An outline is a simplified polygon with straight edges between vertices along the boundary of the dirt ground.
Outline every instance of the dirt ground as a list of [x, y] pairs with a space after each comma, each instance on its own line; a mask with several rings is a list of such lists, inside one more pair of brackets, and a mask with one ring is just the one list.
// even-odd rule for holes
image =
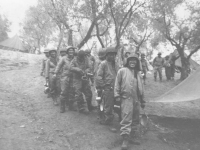
[[[121, 138], [118, 131], [114, 133], [110, 131], [110, 127], [101, 125], [98, 123], [97, 116], [95, 112], [85, 115], [72, 111], [68, 111], [62, 114], [59, 113], [59, 107], [53, 105], [51, 99], [47, 98], [43, 91], [44, 78], [40, 76], [40, 61], [41, 57], [35, 56], [31, 56], [27, 54], [20, 55], [13, 57], [14, 53], [8, 52], [12, 54], [5, 55], [5, 51], [0, 50], [0, 150], [120, 150], [121, 142]], [[150, 121], [147, 132], [142, 137], [142, 143], [140, 146], [130, 145], [129, 149], [138, 150], [200, 150], [200, 122], [196, 116], [192, 119], [186, 119], [175, 116], [177, 118], [167, 117], [170, 114], [165, 115], [161, 113], [164, 108], [169, 107], [162, 104], [154, 104], [148, 103], [147, 106], [146, 111], [149, 115]], [[145, 85], [146, 91], [146, 100], [151, 101], [179, 83], [178, 80], [168, 82], [164, 81], [161, 83], [153, 81], [152, 75], [149, 75], [147, 85]], [[178, 113], [182, 107], [177, 107], [172, 111]], [[116, 120], [115, 127], [119, 128], [119, 124]], [[190, 110], [198, 113], [198, 107], [197, 110]]]

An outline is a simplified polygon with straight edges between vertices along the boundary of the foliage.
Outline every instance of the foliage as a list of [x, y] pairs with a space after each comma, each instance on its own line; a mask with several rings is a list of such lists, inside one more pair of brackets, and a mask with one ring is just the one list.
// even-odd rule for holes
[[11, 24], [9, 20], [4, 16], [0, 15], [0, 41], [2, 41], [8, 38], [8, 32], [11, 30], [9, 28]]
[[[182, 66], [181, 79], [185, 79], [188, 75], [185, 70], [188, 70], [188, 64], [189, 60], [192, 55], [193, 54], [200, 49], [199, 36], [200, 31], [199, 24], [200, 23], [199, 18], [200, 14], [195, 7], [197, 6], [189, 2], [191, 1], [185, 0], [162, 0], [164, 1], [157, 0], [153, 0], [152, 3], [152, 18], [154, 21], [154, 29], [158, 30], [177, 50], [181, 58]], [[186, 48], [190, 50], [190, 54], [189, 54], [186, 59], [185, 52]], [[180, 12], [187, 12], [187, 15], [181, 16], [180, 17]]]

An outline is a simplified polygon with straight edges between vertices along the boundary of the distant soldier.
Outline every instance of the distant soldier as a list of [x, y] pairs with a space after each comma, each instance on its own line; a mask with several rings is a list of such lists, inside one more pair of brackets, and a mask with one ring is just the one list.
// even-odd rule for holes
[[102, 61], [97, 72], [96, 84], [97, 88], [103, 91], [103, 95], [102, 95], [104, 103], [104, 116], [100, 121], [101, 124], [111, 124], [114, 118], [113, 112], [114, 102], [114, 85], [117, 72], [116, 66], [115, 64], [115, 60], [117, 52], [117, 50], [113, 47], [109, 47], [107, 48], [106, 49], [106, 60]]
[[60, 85], [59, 81], [60, 83], [59, 76], [60, 74], [56, 76], [54, 76], [54, 73], [58, 62], [57, 55], [57, 51], [54, 49], [53, 49], [49, 50], [49, 52], [50, 57], [46, 62], [46, 74], [45, 76], [49, 83], [50, 92], [50, 96], [52, 97], [54, 105], [58, 105], [57, 98], [59, 97], [60, 93]]
[[155, 57], [153, 61], [154, 73], [154, 79], [156, 82], [157, 78], [157, 72], [159, 75], [160, 81], [162, 81], [162, 68], [164, 64], [164, 58], [161, 57], [161, 53], [159, 52], [157, 57]]
[[75, 48], [70, 46], [70, 47], [66, 48], [68, 49], [63, 49], [62, 52], [66, 52], [67, 55], [64, 55], [60, 60], [56, 68], [54, 77], [56, 77], [58, 73], [59, 75], [60, 70], [62, 70], [61, 79], [61, 86], [60, 103], [60, 112], [63, 113], [65, 112], [65, 107], [66, 103], [68, 104], [69, 108], [69, 110], [73, 110], [73, 101], [74, 100], [70, 99], [71, 94], [75, 94], [73, 92], [73, 76], [71, 71], [70, 73], [70, 64], [74, 57], [75, 49]]
[[73, 73], [74, 80], [73, 85], [75, 89], [75, 100], [77, 103], [79, 112], [82, 113], [88, 113], [87, 109], [85, 109], [84, 104], [84, 100], [82, 96], [83, 93], [87, 102], [88, 110], [91, 111], [95, 108], [92, 105], [92, 94], [91, 87], [89, 82], [88, 73], [90, 72], [90, 68], [89, 64], [88, 59], [86, 56], [84, 51], [82, 50], [81, 50], [77, 53], [77, 57], [74, 58], [71, 63], [70, 68], [70, 69]]
[[45, 67], [46, 69], [45, 65], [46, 67], [46, 62], [49, 58], [49, 49], [45, 49], [44, 52], [45, 58], [42, 59], [42, 66], [40, 75], [43, 76], [45, 75]]
[[145, 85], [146, 83], [146, 76], [148, 70], [149, 72], [148, 66], [147, 59], [146, 61], [145, 55], [143, 52], [141, 55], [141, 63], [142, 67], [143, 79]]
[[140, 136], [139, 132], [140, 120], [139, 115], [140, 117], [140, 105], [143, 109], [145, 106], [145, 102], [143, 98], [144, 94], [144, 89], [140, 73], [140, 62], [137, 55], [131, 54], [127, 59], [127, 61], [124, 68], [122, 68], [118, 71], [115, 83], [114, 92], [115, 97], [116, 101], [121, 103], [121, 115], [122, 119], [120, 123], [121, 127], [120, 129], [121, 133], [122, 138], [123, 136], [122, 150], [127, 150], [128, 146], [128, 144], [129, 138], [134, 143], [139, 145], [140, 143]]

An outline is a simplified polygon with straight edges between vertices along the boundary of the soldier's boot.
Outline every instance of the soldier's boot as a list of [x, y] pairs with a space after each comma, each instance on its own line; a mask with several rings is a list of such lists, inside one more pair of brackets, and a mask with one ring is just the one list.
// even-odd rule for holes
[[64, 100], [60, 100], [60, 113], [64, 113], [65, 111], [65, 101]]
[[87, 109], [83, 108], [79, 108], [79, 113], [86, 114], [88, 114], [89, 113]]
[[129, 139], [132, 144], [139, 145], [141, 144], [141, 136], [139, 131], [131, 131], [130, 138]]
[[128, 150], [128, 135], [124, 135], [122, 136], [123, 138], [123, 142], [122, 143], [121, 150]]
[[162, 82], [162, 77], [160, 77], [160, 82]]
[[73, 101], [71, 99], [68, 104], [68, 109], [71, 111], [76, 111], [76, 108], [74, 108], [73, 103]]
[[91, 101], [87, 102], [88, 109], [89, 111], [93, 111], [95, 108], [91, 103]]
[[58, 105], [57, 98], [58, 97], [53, 96], [53, 103], [56, 107]]
[[101, 120], [100, 124], [105, 125], [111, 125], [114, 118], [114, 115], [108, 115], [104, 114], [104, 118]]

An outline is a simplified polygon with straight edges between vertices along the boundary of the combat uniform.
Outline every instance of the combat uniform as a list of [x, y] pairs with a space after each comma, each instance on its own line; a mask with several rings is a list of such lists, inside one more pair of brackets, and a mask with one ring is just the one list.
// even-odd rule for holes
[[105, 61], [102, 61], [97, 72], [96, 83], [97, 88], [99, 88], [103, 90], [103, 93], [102, 98], [104, 102], [104, 112], [105, 118], [102, 119], [104, 120], [101, 120], [101, 123], [106, 124], [110, 123], [113, 119], [114, 116], [113, 115], [114, 97], [114, 85], [117, 72], [114, 63], [106, 61], [108, 60], [103, 60]]
[[[138, 64], [138, 70], [134, 69], [133, 70], [128, 68], [126, 64], [126, 67], [120, 69], [117, 74], [115, 84], [114, 90], [114, 94], [115, 98], [119, 98], [121, 102], [121, 115], [122, 119], [120, 123], [121, 127], [120, 129], [122, 138], [127, 138], [129, 137], [134, 138], [139, 131], [140, 123], [140, 103], [144, 103], [143, 97], [144, 93], [144, 89], [140, 72], [139, 71], [139, 67], [140, 65]], [[137, 56], [130, 56], [128, 59], [131, 57], [134, 57], [138, 59], [138, 63], [139, 63], [139, 60]], [[137, 139], [139, 135], [140, 134], [137, 134]]]
[[49, 81], [50, 95], [53, 99], [54, 103], [57, 103], [57, 99], [60, 94], [60, 82], [59, 78], [60, 74], [57, 75], [59, 76], [54, 77], [54, 73], [57, 65], [58, 59], [50, 57], [46, 62], [46, 74], [45, 76], [48, 81]]
[[72, 87], [73, 81], [73, 77], [71, 72], [70, 71], [70, 64], [73, 58], [74, 57], [70, 58], [67, 56], [63, 56], [60, 60], [55, 70], [55, 74], [58, 74], [60, 70], [62, 70], [61, 79], [60, 78], [61, 82], [61, 86], [60, 103], [60, 109], [62, 113], [63, 111], [64, 113], [65, 109], [66, 102], [69, 106], [69, 108], [71, 108], [73, 103], [73, 101], [69, 98], [73, 97], [69, 94], [73, 94], [73, 89], [72, 91], [73, 85]]
[[75, 101], [77, 101], [77, 103], [79, 111], [80, 112], [84, 110], [85, 110], [84, 105], [84, 100], [82, 94], [82, 92], [85, 96], [86, 102], [87, 100], [88, 110], [91, 111], [92, 109], [92, 103], [91, 105], [92, 99], [92, 94], [91, 87], [89, 81], [89, 79], [83, 80], [82, 81], [82, 76], [80, 72], [81, 71], [85, 73], [89, 72], [89, 63], [87, 57], [84, 57], [84, 61], [82, 62], [79, 61], [78, 56], [72, 60], [70, 67], [70, 69], [73, 73], [73, 85], [75, 89]]

